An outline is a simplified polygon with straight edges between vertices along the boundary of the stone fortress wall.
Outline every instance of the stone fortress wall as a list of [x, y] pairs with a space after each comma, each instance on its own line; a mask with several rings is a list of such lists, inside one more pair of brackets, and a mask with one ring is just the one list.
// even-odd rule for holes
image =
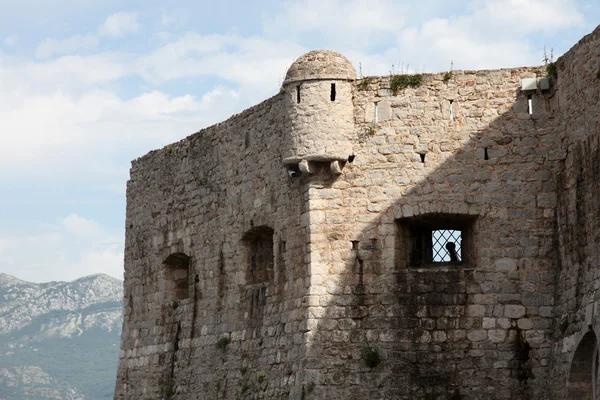
[[[128, 185], [125, 262], [125, 317], [115, 399], [577, 399], [591, 398], [598, 311], [600, 221], [600, 116], [600, 27], [556, 61], [557, 71], [548, 90], [521, 91], [522, 79], [535, 77], [538, 87], [547, 74], [543, 67], [427, 74], [416, 87], [398, 88], [394, 77], [357, 78], [353, 66], [339, 53], [324, 51], [309, 52], [291, 65], [283, 85], [283, 93], [187, 138], [134, 161]], [[434, 230], [461, 231], [459, 262], [436, 262], [431, 237]]]

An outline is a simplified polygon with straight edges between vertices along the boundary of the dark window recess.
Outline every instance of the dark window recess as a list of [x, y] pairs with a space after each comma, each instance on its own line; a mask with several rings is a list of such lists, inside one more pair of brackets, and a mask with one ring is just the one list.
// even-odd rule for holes
[[244, 235], [242, 239], [246, 248], [246, 284], [256, 284], [271, 281], [273, 280], [274, 259], [273, 242], [273, 236], [274, 232], [272, 228], [263, 226], [253, 228]]
[[336, 85], [337, 84], [333, 83], [331, 85], [330, 95], [330, 99], [331, 101], [335, 101], [336, 99]]
[[244, 145], [245, 149], [248, 149], [250, 147], [251, 143], [251, 139], [250, 132], [246, 132], [244, 141]]
[[296, 99], [297, 103], [300, 103], [301, 99], [300, 92], [300, 86], [296, 86]]
[[569, 379], [567, 384], [568, 392], [567, 399], [594, 399], [593, 395], [598, 389], [596, 382], [599, 365], [598, 360], [598, 349], [596, 345], [597, 340], [594, 332], [590, 330], [584, 335], [576, 349], [570, 368]]
[[417, 267], [443, 265], [459, 265], [463, 264], [472, 265], [474, 260], [473, 250], [474, 246], [474, 220], [473, 216], [438, 214], [430, 214], [422, 216], [398, 219], [398, 233], [396, 248], [397, 263], [402, 267]]
[[484, 160], [489, 160], [488, 149], [489, 148], [485, 147], [484, 152]]
[[189, 298], [189, 291], [190, 257], [182, 253], [173, 253], [167, 257], [163, 263], [164, 269], [166, 298], [169, 300], [180, 300]]
[[423, 154], [420, 154], [420, 159], [422, 164], [423, 163], [425, 162], [425, 158], [426, 154], [425, 153], [421, 153]]
[[348, 162], [351, 163], [354, 161], [355, 157], [355, 155], [350, 155], [348, 158]]

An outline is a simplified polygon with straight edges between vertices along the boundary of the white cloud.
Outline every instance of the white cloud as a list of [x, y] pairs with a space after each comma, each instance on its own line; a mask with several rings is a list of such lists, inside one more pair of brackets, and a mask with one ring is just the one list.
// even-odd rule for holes
[[62, 224], [66, 232], [70, 234], [75, 235], [79, 237], [92, 237], [98, 235], [102, 233], [102, 228], [96, 221], [89, 219], [84, 218], [79, 216], [75, 214], [72, 214], [67, 217], [63, 219]]
[[313, 34], [317, 31], [321, 32], [326, 43], [336, 47], [347, 47], [346, 44], [361, 47], [371, 44], [377, 41], [387, 41], [391, 33], [398, 32], [404, 23], [406, 12], [409, 6], [393, 0], [332, 0], [328, 1], [316, 0], [300, 0], [302, 1], [282, 3], [281, 11], [274, 16], [265, 16], [263, 23], [267, 34], [273, 37], [280, 36], [298, 38], [306, 34]]
[[[279, 78], [283, 78], [287, 69], [294, 59], [307, 50], [291, 42], [270, 41], [259, 37], [250, 37], [246, 38], [233, 35], [199, 35], [195, 33], [188, 33], [177, 40], [160, 47], [151, 54], [139, 58], [136, 62], [136, 71], [147, 80], [154, 82], [160, 82], [187, 77], [214, 76], [244, 86], [253, 86], [247, 93], [256, 93], [266, 97], [270, 94], [276, 93]], [[252, 98], [257, 102], [262, 98]]]
[[75, 35], [75, 36], [62, 40], [51, 38], [46, 39], [39, 44], [36, 50], [36, 57], [41, 58], [48, 58], [57, 55], [71, 54], [81, 50], [89, 50], [94, 48], [98, 45], [99, 41], [97, 37], [93, 35]]
[[28, 281], [39, 282], [54, 280], [65, 280], [69, 281], [83, 276], [101, 272], [123, 280], [123, 247], [124, 239], [122, 233], [107, 229], [95, 221], [72, 214], [56, 224], [41, 224], [27, 235], [19, 236], [8, 236], [0, 237], [1, 248], [0, 257], [0, 271]]
[[161, 23], [163, 26], [176, 27], [182, 25], [186, 22], [187, 18], [185, 15], [177, 14], [179, 13], [165, 12], [163, 11], [161, 14]]
[[491, 21], [494, 26], [498, 28], [504, 26], [509, 27], [517, 32], [527, 33], [537, 31], [554, 31], [566, 28], [577, 26], [583, 23], [584, 19], [582, 14], [577, 9], [577, 5], [575, 1], [567, 0], [487, 0], [484, 7], [476, 13], [477, 19], [481, 18], [485, 21]]
[[126, 180], [129, 160], [141, 155], [154, 148], [160, 147], [189, 135], [202, 127], [215, 123], [244, 108], [247, 102], [237, 91], [224, 87], [218, 87], [198, 98], [189, 95], [171, 96], [159, 91], [147, 92], [126, 101], [109, 90], [90, 90], [81, 95], [73, 95], [65, 93], [29, 93], [21, 99], [4, 98], [8, 105], [3, 106], [0, 101], [0, 118], [3, 122], [3, 128], [14, 134], [0, 137], [0, 177], [31, 176], [73, 178], [81, 178], [88, 182], [87, 176], [95, 176], [89, 184], [121, 188]]
[[136, 32], [140, 29], [140, 25], [138, 21], [138, 17], [137, 13], [118, 12], [109, 16], [98, 30], [99, 35], [103, 36], [120, 37], [130, 33]]
[[331, 48], [341, 51], [352, 60], [356, 67], [361, 63], [365, 74], [388, 74], [392, 64], [410, 64], [413, 71], [438, 71], [448, 69], [452, 59], [458, 68], [471, 69], [508, 67], [522, 65], [536, 65], [541, 63], [540, 49], [536, 49], [528, 35], [533, 33], [556, 34], [566, 29], [580, 26], [585, 21], [574, 0], [472, 0], [467, 3], [450, 3], [439, 0], [423, 0], [417, 3], [386, 0], [369, 1], [361, 0], [301, 0], [282, 3], [274, 16], [264, 17], [265, 32], [272, 38], [302, 40], [307, 36], [321, 41], [318, 47]]
[[10, 47], [16, 45], [18, 41], [18, 35], [14, 34], [13, 34], [4, 38], [3, 42], [4, 44], [5, 45]]

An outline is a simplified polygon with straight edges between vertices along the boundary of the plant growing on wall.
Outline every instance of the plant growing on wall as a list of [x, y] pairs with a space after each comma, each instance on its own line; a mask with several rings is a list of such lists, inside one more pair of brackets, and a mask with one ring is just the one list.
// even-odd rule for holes
[[371, 369], [375, 367], [381, 363], [381, 358], [378, 349], [374, 347], [365, 347], [362, 352], [362, 357], [366, 365]]
[[400, 75], [390, 75], [390, 88], [395, 96], [400, 90], [402, 90], [411, 87], [413, 88], [421, 85], [423, 80], [423, 74], [402, 74]]
[[222, 336], [217, 342], [216, 347], [219, 349], [224, 351], [230, 342], [230, 338], [227, 336]]
[[368, 89], [370, 84], [373, 83], [373, 78], [371, 77], [364, 77], [362, 78], [361, 78], [358, 84], [359, 91], [360, 90], [366, 90]]
[[450, 70], [445, 73], [443, 77], [443, 82], [447, 83], [453, 76], [453, 61], [451, 61]]
[[551, 48], [550, 53], [550, 55], [548, 55], [545, 47], [544, 48], [544, 53], [543, 60], [547, 74], [552, 77], [557, 78], [557, 69], [556, 64], [554, 60], [553, 48]]
[[162, 387], [162, 397], [166, 399], [170, 399], [175, 393], [171, 384], [169, 382]]

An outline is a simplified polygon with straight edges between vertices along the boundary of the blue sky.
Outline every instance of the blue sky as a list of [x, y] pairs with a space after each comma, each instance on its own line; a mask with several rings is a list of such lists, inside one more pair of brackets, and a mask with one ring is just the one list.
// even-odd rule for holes
[[131, 160], [224, 119], [276, 93], [290, 63], [308, 50], [325, 48], [343, 52], [365, 76], [385, 74], [402, 63], [420, 72], [445, 71], [453, 61], [455, 69], [497, 68], [541, 64], [545, 46], [560, 56], [600, 22], [600, 5], [596, 0], [584, 1], [554, 0], [403, 1], [377, 0], [222, 1], [23, 0], [19, 2], [0, 0], [0, 184], [4, 191], [0, 199], [0, 271], [31, 281], [70, 280], [100, 271], [122, 279], [126, 180]]

